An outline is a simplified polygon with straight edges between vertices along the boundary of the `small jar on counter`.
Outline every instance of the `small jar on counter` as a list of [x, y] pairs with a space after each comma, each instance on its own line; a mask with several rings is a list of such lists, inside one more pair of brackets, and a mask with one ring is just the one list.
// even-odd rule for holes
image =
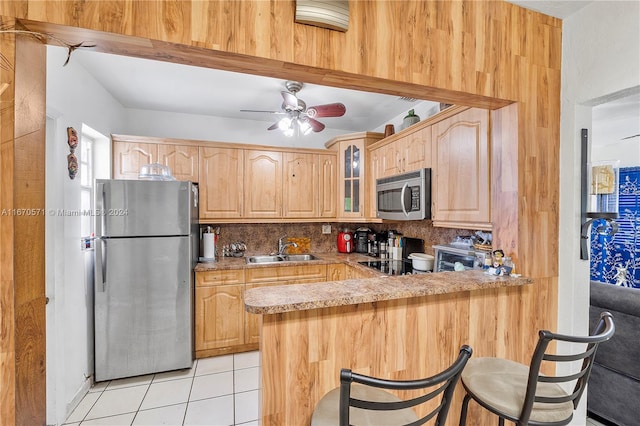
[[509, 256], [505, 256], [503, 260], [503, 266], [512, 268], [511, 269], [510, 273], [515, 273], [515, 265], [513, 262], [511, 257]]

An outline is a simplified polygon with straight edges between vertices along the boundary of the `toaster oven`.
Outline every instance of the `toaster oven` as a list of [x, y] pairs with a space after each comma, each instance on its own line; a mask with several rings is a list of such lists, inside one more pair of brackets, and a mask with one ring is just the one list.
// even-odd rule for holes
[[486, 256], [492, 256], [490, 252], [476, 250], [468, 246], [444, 245], [432, 245], [435, 253], [434, 272], [453, 271], [456, 263], [461, 263], [465, 270], [472, 269], [482, 269]]

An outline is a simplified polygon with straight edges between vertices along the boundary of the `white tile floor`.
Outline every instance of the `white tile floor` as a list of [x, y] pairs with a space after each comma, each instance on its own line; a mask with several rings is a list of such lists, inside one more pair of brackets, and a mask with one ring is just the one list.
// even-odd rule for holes
[[[252, 426], [258, 423], [259, 352], [255, 351], [196, 360], [191, 369], [110, 381], [96, 384], [83, 399], [63, 425], [75, 426], [104, 425], [113, 426], [136, 425], [159, 425]], [[587, 419], [587, 426], [604, 426], [592, 419]]]
[[251, 352], [201, 359], [194, 362], [194, 366], [190, 369], [97, 383], [82, 400], [66, 421], [64, 425], [106, 425], [113, 426], [136, 425], [196, 425], [217, 426], [240, 425], [258, 425], [258, 420], [259, 352]]

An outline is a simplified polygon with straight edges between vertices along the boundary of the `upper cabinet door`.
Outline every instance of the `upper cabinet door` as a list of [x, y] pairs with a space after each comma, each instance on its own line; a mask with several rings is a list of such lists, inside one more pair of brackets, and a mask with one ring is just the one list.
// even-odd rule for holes
[[313, 154], [286, 152], [284, 155], [284, 167], [283, 204], [284, 216], [289, 218], [310, 218], [318, 216], [318, 205], [319, 197], [318, 190], [319, 186], [318, 181], [318, 162], [317, 155]]
[[430, 127], [426, 127], [409, 134], [403, 139], [402, 148], [401, 163], [402, 173], [421, 169], [422, 168], [429, 168], [432, 166], [431, 157], [431, 133], [432, 131]]
[[113, 179], [137, 179], [142, 165], [149, 164], [156, 162], [158, 158], [157, 153], [157, 145], [153, 143], [136, 143], [113, 141]]
[[199, 147], [200, 164], [199, 171], [200, 192], [200, 219], [235, 218], [241, 218], [243, 214], [243, 153], [242, 149], [226, 148], [217, 148]]
[[382, 156], [381, 159], [382, 175], [379, 177], [384, 177], [396, 175], [402, 173], [403, 157], [403, 141], [399, 140], [394, 143], [390, 143], [380, 148], [379, 148]]
[[319, 172], [319, 216], [325, 218], [335, 218], [337, 213], [336, 207], [337, 197], [337, 156], [334, 154], [318, 154]]
[[387, 177], [416, 170], [427, 167], [431, 167], [431, 127], [429, 126], [406, 134], [382, 146], [375, 148], [376, 155], [378, 164], [377, 177]]
[[474, 225], [490, 224], [490, 176], [488, 132], [489, 114], [487, 110], [471, 108], [433, 125], [433, 135], [435, 166], [435, 177], [432, 184], [433, 214], [434, 226], [441, 222], [466, 222], [479, 229], [484, 227]]
[[175, 179], [181, 181], [187, 181], [198, 182], [199, 178], [198, 146], [192, 146], [172, 145], [168, 144], [164, 145], [160, 144], [157, 148], [158, 150], [158, 162], [169, 167]]
[[364, 142], [361, 140], [354, 140], [341, 142], [339, 151], [341, 156], [340, 191], [339, 217], [364, 217], [364, 185], [363, 181], [365, 176], [364, 157]]
[[252, 218], [282, 218], [282, 172], [283, 156], [281, 152], [254, 150], [245, 150], [245, 189], [244, 193], [245, 207], [245, 217]]

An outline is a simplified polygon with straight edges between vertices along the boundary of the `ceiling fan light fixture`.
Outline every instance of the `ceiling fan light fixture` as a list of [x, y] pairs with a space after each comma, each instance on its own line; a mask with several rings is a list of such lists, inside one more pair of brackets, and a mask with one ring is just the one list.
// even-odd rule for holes
[[346, 111], [345, 105], [339, 102], [317, 105], [307, 108], [306, 103], [295, 95], [303, 88], [303, 83], [296, 81], [287, 81], [285, 84], [287, 91], [280, 91], [284, 101], [281, 106], [281, 111], [247, 110], [240, 110], [246, 112], [260, 112], [286, 115], [281, 119], [276, 121], [267, 128], [268, 131], [279, 129], [288, 137], [294, 136], [302, 136], [307, 135], [312, 132], [322, 132], [325, 128], [325, 124], [315, 119], [323, 117], [330, 118], [343, 116]]
[[292, 120], [288, 117], [283, 117], [278, 123], [278, 128], [283, 131], [285, 131], [291, 128]]
[[310, 124], [307, 120], [301, 120], [299, 118], [297, 123], [300, 131], [303, 135], [305, 135], [309, 134], [312, 130], [312, 128]]

